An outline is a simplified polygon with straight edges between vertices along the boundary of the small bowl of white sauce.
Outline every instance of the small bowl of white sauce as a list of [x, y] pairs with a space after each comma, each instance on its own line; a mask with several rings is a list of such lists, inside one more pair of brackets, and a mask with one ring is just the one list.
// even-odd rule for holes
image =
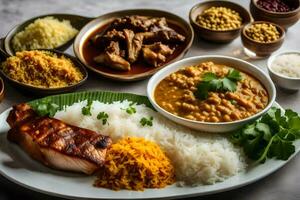
[[270, 57], [267, 64], [270, 77], [276, 85], [282, 88], [290, 90], [299, 90], [300, 88], [300, 52], [298, 51], [292, 51], [290, 52], [284, 52], [274, 55]]

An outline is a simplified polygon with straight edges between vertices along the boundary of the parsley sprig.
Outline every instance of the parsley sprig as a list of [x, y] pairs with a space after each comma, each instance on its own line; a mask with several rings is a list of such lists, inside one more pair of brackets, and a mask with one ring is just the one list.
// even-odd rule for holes
[[136, 108], [134, 107], [134, 103], [131, 103], [130, 105], [129, 103], [129, 107], [125, 109], [121, 108], [121, 109], [126, 111], [126, 114], [127, 112], [130, 116], [131, 115], [136, 113]]
[[82, 114], [86, 116], [91, 116], [92, 115], [91, 110], [93, 101], [89, 99], [86, 106], [84, 107], [82, 107]]
[[35, 112], [40, 116], [46, 116], [53, 117], [58, 110], [59, 110], [59, 106], [51, 101], [46, 99], [46, 100], [39, 101], [33, 104], [32, 107]]
[[236, 91], [237, 86], [237, 82], [241, 80], [242, 78], [239, 71], [234, 69], [231, 69], [226, 76], [222, 78], [218, 78], [216, 74], [211, 72], [205, 73], [203, 77], [201, 82], [197, 85], [197, 89], [195, 93], [194, 94], [197, 98], [203, 100], [208, 98], [208, 92], [212, 91], [216, 91], [221, 92], [229, 91], [233, 92]]
[[143, 126], [153, 126], [153, 117], [152, 116], [148, 118], [144, 117], [140, 120], [140, 124]]
[[101, 112], [97, 115], [97, 119], [100, 120], [102, 120], [102, 125], [108, 124], [107, 123], [107, 119], [108, 121], [109, 115], [105, 112]]
[[295, 147], [292, 142], [300, 138], [300, 119], [299, 115], [295, 112], [291, 110], [287, 109], [283, 115], [280, 109], [273, 107], [264, 115], [258, 120], [251, 124], [247, 125], [236, 133], [232, 134], [231, 138], [232, 142], [239, 145], [243, 147], [244, 151], [248, 157], [257, 161], [254, 163], [262, 163], [268, 158], [275, 158], [281, 160], [287, 160], [295, 151]]

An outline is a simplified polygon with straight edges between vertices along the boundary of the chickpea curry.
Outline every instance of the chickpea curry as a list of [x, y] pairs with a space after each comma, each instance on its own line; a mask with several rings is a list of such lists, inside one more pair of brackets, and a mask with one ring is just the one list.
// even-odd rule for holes
[[[263, 110], [267, 105], [269, 100], [267, 91], [258, 80], [248, 74], [235, 70], [229, 66], [218, 64], [211, 62], [205, 62], [198, 65], [187, 67], [171, 74], [162, 80], [155, 89], [154, 96], [158, 105], [167, 111], [177, 116], [192, 120], [208, 122], [227, 122], [239, 120], [249, 117]], [[211, 83], [217, 83], [215, 89], [207, 90], [207, 86]]]

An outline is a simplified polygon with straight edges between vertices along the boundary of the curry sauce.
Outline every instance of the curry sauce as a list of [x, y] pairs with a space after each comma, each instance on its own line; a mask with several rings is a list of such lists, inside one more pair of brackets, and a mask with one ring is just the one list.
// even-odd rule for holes
[[213, 72], [219, 77], [224, 77], [228, 72], [232, 68], [228, 66], [211, 62], [205, 62], [198, 65], [186, 67], [178, 71], [171, 74], [161, 81], [157, 86], [154, 93], [155, 100], [160, 107], [177, 116], [192, 120], [210, 122], [227, 122], [239, 120], [249, 117], [263, 110], [268, 105], [268, 93], [260, 82], [252, 76], [243, 72], [240, 72], [243, 79], [238, 82], [236, 91], [232, 92], [209, 92], [207, 99], [203, 100], [197, 99], [194, 94], [197, 89], [197, 84], [201, 82], [203, 75], [208, 72]]

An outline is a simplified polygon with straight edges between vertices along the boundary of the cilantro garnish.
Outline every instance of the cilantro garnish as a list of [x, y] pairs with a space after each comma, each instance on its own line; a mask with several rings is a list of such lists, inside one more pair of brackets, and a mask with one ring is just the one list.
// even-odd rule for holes
[[59, 110], [59, 106], [57, 104], [53, 103], [49, 100], [43, 100], [38, 102], [37, 102], [32, 105], [32, 109], [40, 116], [46, 116], [53, 117], [58, 110]]
[[109, 115], [105, 112], [101, 112], [97, 115], [97, 119], [100, 120], [102, 120], [102, 124], [105, 125], [106, 124], [109, 117]]
[[84, 115], [91, 116], [92, 115], [91, 112], [91, 107], [93, 102], [90, 100], [89, 99], [86, 106], [82, 108], [82, 114]]
[[125, 109], [121, 108], [121, 109], [126, 111], [126, 113], [128, 113], [130, 115], [134, 114], [135, 112], [136, 114], [136, 108], [132, 105], [134, 105], [134, 103], [130, 103], [132, 104], [129, 104], [129, 107]]
[[147, 126], [145, 125], [150, 126], [154, 125], [153, 124], [153, 118], [152, 115], [149, 119], [145, 117], [144, 117], [140, 120], [140, 124], [143, 126]]
[[213, 91], [223, 92], [228, 91], [232, 92], [236, 91], [237, 86], [237, 82], [241, 80], [242, 78], [239, 71], [235, 70], [236, 69], [231, 69], [226, 76], [222, 78], [218, 78], [215, 74], [211, 72], [205, 73], [203, 77], [202, 76], [202, 81], [197, 85], [197, 89], [194, 95], [198, 98], [202, 100], [208, 98], [208, 92]]
[[295, 147], [292, 142], [300, 138], [300, 119], [299, 115], [295, 112], [291, 110], [286, 110], [284, 114], [278, 108], [272, 107], [269, 111], [258, 120], [251, 124], [247, 125], [238, 131], [231, 135], [231, 140], [235, 143], [243, 147], [244, 151], [248, 157], [256, 161], [256, 163], [262, 163], [268, 158], [274, 158], [282, 160], [287, 160], [295, 151]]

